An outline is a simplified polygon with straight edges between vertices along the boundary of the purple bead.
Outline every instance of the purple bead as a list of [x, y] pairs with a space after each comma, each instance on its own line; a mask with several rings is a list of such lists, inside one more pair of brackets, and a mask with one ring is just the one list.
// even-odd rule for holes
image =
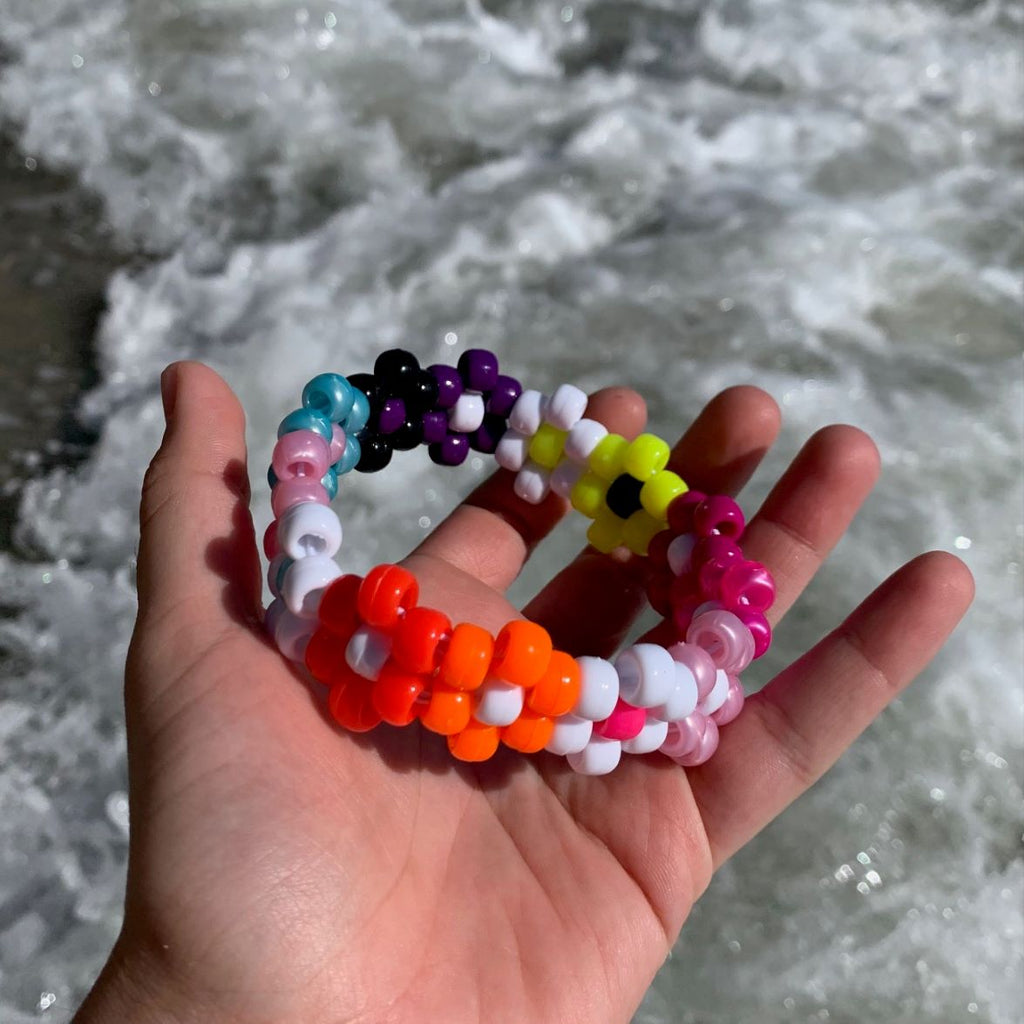
[[499, 416], [487, 414], [484, 418], [482, 424], [471, 436], [470, 444], [473, 449], [484, 454], [493, 454], [507, 428], [506, 420]]
[[448, 466], [456, 466], [464, 462], [470, 450], [469, 439], [468, 435], [462, 434], [449, 434], [439, 443], [430, 444], [428, 451], [432, 461], [438, 464]]
[[424, 441], [429, 444], [440, 443], [448, 434], [448, 424], [447, 415], [441, 411], [431, 411], [423, 414], [423, 433]]
[[505, 375], [498, 375], [496, 382], [489, 396], [486, 407], [488, 413], [505, 418], [509, 415], [516, 401], [522, 393], [522, 386], [518, 380]]
[[483, 393], [489, 392], [494, 389], [498, 378], [498, 359], [492, 352], [482, 349], [469, 349], [460, 356], [458, 363], [458, 371], [466, 388]]
[[384, 434], [389, 434], [401, 428], [406, 419], [406, 411], [404, 401], [399, 398], [388, 398], [383, 403], [379, 416], [379, 431]]
[[428, 368], [438, 382], [438, 389], [437, 408], [444, 409], [453, 407], [464, 390], [462, 380], [458, 372], [453, 367], [435, 364]]

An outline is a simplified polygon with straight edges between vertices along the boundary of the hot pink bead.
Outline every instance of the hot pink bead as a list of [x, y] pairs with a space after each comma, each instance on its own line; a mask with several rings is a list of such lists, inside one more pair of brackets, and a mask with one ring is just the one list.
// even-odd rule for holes
[[755, 642], [751, 632], [735, 613], [723, 610], [711, 610], [694, 616], [686, 636], [687, 642], [703, 648], [711, 657], [717, 667], [732, 675], [738, 673], [748, 666], [755, 654]]
[[312, 502], [324, 505], [329, 505], [330, 501], [326, 490], [320, 482], [319, 477], [296, 477], [291, 479], [283, 480], [272, 489], [271, 502], [274, 515], [278, 518], [289, 508], [297, 504], [305, 502]]
[[329, 453], [330, 464], [333, 465], [339, 461], [344, 453], [347, 440], [346, 433], [339, 424], [333, 424]]
[[714, 754], [719, 742], [719, 734], [718, 727], [715, 721], [710, 718], [706, 720], [706, 728], [696, 748], [676, 759], [679, 764], [685, 767], [696, 766], [704, 763]]
[[776, 592], [773, 578], [765, 566], [755, 561], [741, 560], [730, 565], [719, 581], [719, 591], [722, 604], [729, 608], [747, 607], [762, 612], [768, 609], [774, 601]]
[[737, 717], [742, 709], [745, 699], [745, 695], [739, 679], [735, 675], [730, 675], [728, 694], [725, 701], [710, 717], [716, 722], [719, 727], [726, 725]]
[[747, 628], [752, 635], [754, 643], [754, 651], [753, 655], [755, 659], [760, 657], [769, 649], [772, 638], [772, 630], [764, 614], [753, 609], [741, 608], [733, 612]]
[[595, 723], [593, 727], [593, 733], [607, 739], [624, 740], [630, 739], [639, 734], [646, 722], [647, 709], [634, 707], [625, 701], [619, 698], [611, 715], [605, 720]]
[[305, 477], [318, 481], [324, 476], [330, 464], [330, 447], [327, 441], [317, 433], [307, 430], [300, 430], [284, 434], [277, 442], [272, 457], [272, 467], [279, 481]]
[[724, 495], [714, 495], [708, 497], [695, 508], [693, 514], [694, 532], [703, 537], [709, 537], [715, 535], [737, 538], [742, 534], [745, 524], [744, 516], [736, 502]]
[[693, 675], [697, 684], [699, 701], [705, 699], [712, 690], [715, 684], [717, 673], [717, 668], [710, 654], [699, 646], [685, 642], [678, 642], [667, 649], [673, 659], [687, 667]]
[[692, 557], [692, 563], [697, 569], [697, 579], [701, 592], [708, 597], [718, 597], [721, 577], [731, 565], [743, 560], [742, 551], [734, 541], [721, 535], [714, 535], [703, 539], [695, 546]]
[[693, 532], [693, 514], [695, 509], [707, 496], [702, 492], [690, 490], [677, 497], [671, 502], [667, 511], [667, 519], [670, 530], [675, 534], [681, 534]]
[[279, 551], [279, 547], [277, 535], [277, 520], [275, 519], [268, 525], [263, 538], [263, 547], [264, 553], [268, 559], [272, 559]]

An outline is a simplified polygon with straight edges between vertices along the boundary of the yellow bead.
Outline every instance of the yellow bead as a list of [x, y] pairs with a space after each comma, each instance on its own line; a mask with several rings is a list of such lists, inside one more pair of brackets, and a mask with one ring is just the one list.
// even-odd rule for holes
[[675, 472], [663, 470], [646, 480], [640, 492], [640, 501], [646, 511], [652, 516], [662, 522], [667, 521], [667, 510], [673, 499], [684, 493], [689, 489], [686, 483]]
[[570, 500], [573, 507], [584, 515], [591, 519], [595, 518], [604, 506], [604, 501], [608, 484], [591, 471], [583, 475], [574, 486], [570, 495]]
[[608, 510], [603, 510], [595, 519], [587, 531], [588, 542], [601, 553], [609, 553], [622, 543], [623, 520], [616, 516]]
[[606, 481], [611, 482], [623, 472], [623, 462], [630, 444], [626, 439], [619, 435], [609, 433], [599, 442], [592, 452], [588, 461], [589, 467], [593, 472]]
[[567, 432], [558, 429], [548, 423], [542, 423], [530, 442], [529, 455], [536, 463], [545, 468], [552, 469], [556, 466], [562, 456]]
[[650, 541], [655, 535], [663, 529], [664, 524], [642, 509], [633, 513], [625, 523], [622, 529], [622, 539], [632, 552], [639, 555], [646, 555]]
[[670, 454], [670, 447], [666, 442], [654, 435], [645, 433], [638, 436], [628, 447], [622, 465], [623, 469], [638, 480], [645, 481], [666, 467]]

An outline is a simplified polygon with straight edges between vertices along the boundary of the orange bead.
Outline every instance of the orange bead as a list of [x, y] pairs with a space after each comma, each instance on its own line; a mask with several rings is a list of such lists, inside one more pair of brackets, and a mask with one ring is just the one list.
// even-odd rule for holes
[[527, 696], [527, 706], [533, 711], [541, 715], [557, 717], [568, 713], [575, 705], [579, 697], [581, 684], [581, 671], [574, 658], [562, 651], [554, 651], [551, 656], [547, 670], [541, 679]]
[[304, 657], [306, 666], [315, 679], [329, 686], [348, 678], [351, 671], [345, 660], [345, 652], [349, 637], [339, 635], [322, 626], [312, 636], [307, 645]]
[[410, 608], [396, 626], [392, 640], [392, 656], [396, 663], [412, 673], [433, 673], [443, 652], [443, 644], [452, 631], [451, 622], [442, 612], [423, 607]]
[[407, 611], [415, 606], [418, 596], [418, 584], [412, 573], [397, 565], [378, 565], [368, 573], [358, 590], [357, 605], [358, 613], [363, 622], [373, 627], [387, 629], [396, 625], [403, 610]]
[[357, 597], [363, 578], [353, 574], [347, 574], [336, 579], [325, 589], [318, 608], [318, 617], [321, 623], [337, 634], [350, 636], [360, 624], [357, 612]]
[[430, 704], [422, 710], [420, 717], [422, 724], [428, 729], [441, 735], [450, 736], [465, 730], [471, 719], [472, 699], [467, 692], [450, 688], [440, 683], [435, 683], [430, 693]]
[[489, 632], [479, 626], [469, 623], [461, 623], [455, 626], [439, 667], [438, 678], [447, 685], [453, 688], [469, 691], [479, 688], [485, 679], [493, 656], [494, 642]]
[[380, 723], [381, 717], [373, 705], [371, 693], [372, 684], [350, 670], [347, 679], [334, 683], [328, 696], [328, 705], [330, 713], [336, 722], [351, 732], [367, 732]]
[[448, 746], [451, 753], [459, 760], [470, 762], [478, 762], [488, 760], [497, 750], [500, 737], [498, 728], [480, 723], [472, 719], [467, 726], [457, 734], [448, 737]]
[[503, 627], [497, 637], [490, 669], [490, 674], [507, 682], [527, 688], [534, 686], [542, 677], [548, 665], [552, 652], [552, 641], [544, 628], [527, 620], [514, 620]]
[[424, 705], [418, 702], [426, 687], [426, 680], [421, 676], [408, 672], [389, 662], [382, 669], [379, 677], [371, 686], [371, 694], [373, 706], [384, 722], [397, 726], [406, 726], [417, 718]]
[[525, 708], [520, 716], [513, 723], [501, 730], [501, 740], [509, 747], [523, 753], [534, 753], [543, 749], [551, 739], [554, 728], [553, 718], [535, 712]]

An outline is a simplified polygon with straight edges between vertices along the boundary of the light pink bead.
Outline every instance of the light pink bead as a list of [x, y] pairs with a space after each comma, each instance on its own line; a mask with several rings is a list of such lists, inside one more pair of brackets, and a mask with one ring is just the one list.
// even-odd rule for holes
[[699, 646], [686, 642], [678, 642], [667, 649], [674, 660], [686, 666], [694, 676], [698, 690], [698, 700], [704, 700], [714, 687], [717, 675], [717, 667], [709, 653]]
[[719, 742], [719, 733], [717, 723], [712, 719], [706, 719], [706, 729], [697, 747], [691, 751], [677, 759], [677, 763], [685, 767], [696, 766], [704, 763], [714, 754]]
[[277, 479], [282, 482], [295, 478], [309, 478], [318, 481], [324, 476], [330, 464], [331, 447], [323, 437], [313, 431], [301, 430], [285, 434], [277, 441], [272, 458], [272, 466]]
[[717, 668], [736, 675], [748, 666], [755, 654], [755, 642], [751, 632], [735, 613], [723, 610], [712, 610], [694, 616], [686, 635], [687, 642], [701, 647], [709, 653]]
[[280, 518], [289, 507], [305, 502], [311, 502], [323, 505], [329, 505], [330, 501], [326, 489], [321, 485], [319, 477], [296, 477], [291, 479], [283, 480], [274, 486], [271, 497], [272, 507], [275, 517]]
[[713, 495], [705, 498], [695, 509], [693, 514], [694, 530], [698, 535], [705, 537], [720, 535], [737, 538], [742, 534], [745, 524], [743, 514], [736, 502], [724, 495]]
[[729, 678], [729, 690], [725, 701], [711, 716], [718, 726], [723, 726], [734, 720], [739, 714], [745, 702], [745, 695], [739, 679], [732, 674]]
[[764, 614], [756, 610], [740, 608], [733, 612], [752, 634], [754, 645], [753, 658], [759, 658], [769, 649], [772, 638], [771, 628]]
[[719, 595], [724, 606], [730, 609], [744, 607], [763, 612], [771, 606], [775, 598], [776, 590], [773, 578], [765, 566], [755, 561], [745, 560], [732, 563], [722, 575], [719, 581]]
[[345, 432], [339, 424], [333, 424], [332, 433], [332, 439], [330, 443], [329, 454], [330, 464], [333, 465], [339, 461], [344, 453], [347, 440]]
[[698, 710], [683, 719], [669, 724], [666, 738], [659, 749], [668, 756], [675, 760], [698, 748], [707, 727], [707, 718]]
[[277, 520], [275, 519], [268, 525], [263, 538], [263, 548], [265, 556], [269, 559], [273, 559], [280, 549], [277, 534]]

